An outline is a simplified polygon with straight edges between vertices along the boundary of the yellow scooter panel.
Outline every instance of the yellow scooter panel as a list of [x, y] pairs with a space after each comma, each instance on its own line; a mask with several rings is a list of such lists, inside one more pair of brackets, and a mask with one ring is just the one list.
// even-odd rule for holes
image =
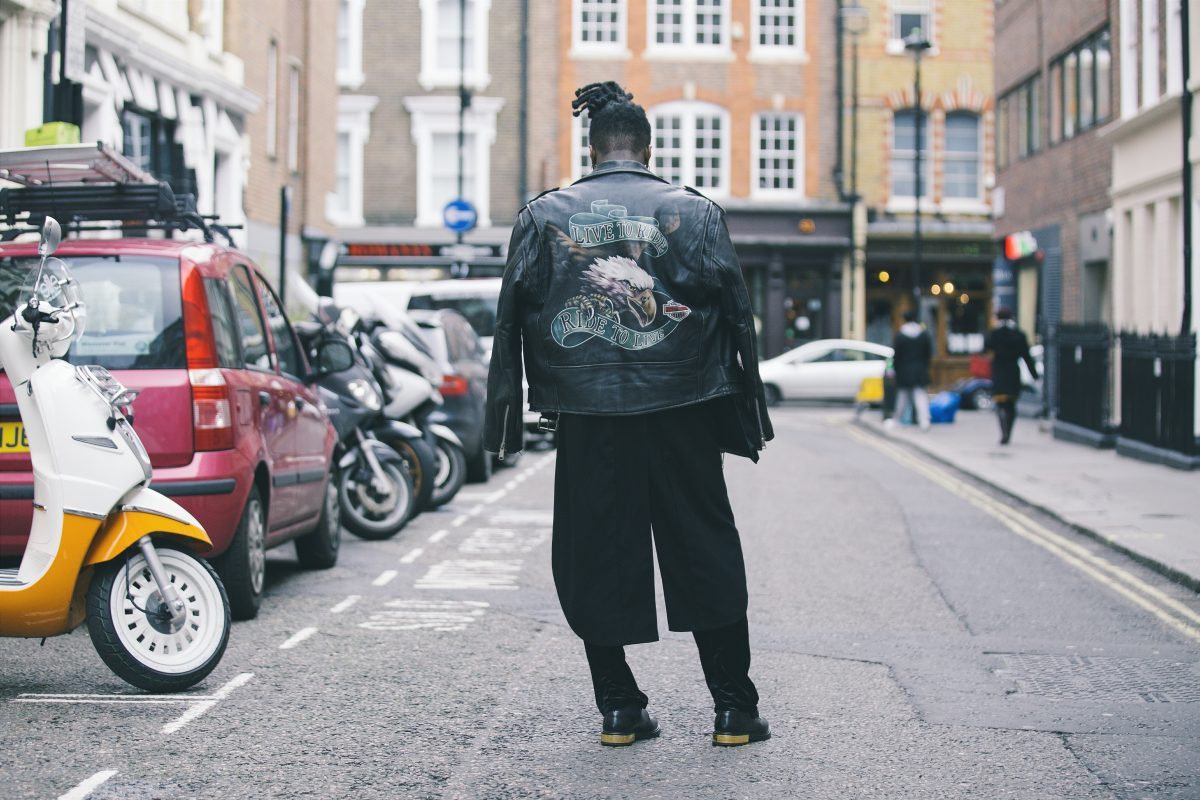
[[166, 534], [183, 539], [183, 543], [199, 554], [213, 549], [212, 542], [201, 527], [177, 519], [143, 510], [130, 510], [120, 511], [110, 515], [94, 541], [84, 561], [84, 566], [92, 566], [115, 559], [144, 536], [152, 534]]
[[59, 550], [45, 573], [35, 582], [25, 587], [0, 593], [0, 636], [34, 637], [59, 635], [74, 629], [84, 621], [84, 594], [90, 582], [90, 571], [81, 564], [102, 521], [89, 517], [68, 513], [63, 516], [63, 530]]

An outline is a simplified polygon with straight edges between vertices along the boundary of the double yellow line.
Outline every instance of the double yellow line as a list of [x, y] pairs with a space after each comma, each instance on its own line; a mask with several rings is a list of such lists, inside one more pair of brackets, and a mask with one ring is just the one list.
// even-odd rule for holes
[[1124, 569], [1099, 556], [1086, 547], [1050, 530], [1024, 514], [996, 500], [984, 492], [946, 471], [875, 435], [848, 426], [846, 430], [851, 437], [883, 453], [899, 463], [910, 468], [994, 518], [1015, 534], [1037, 545], [1154, 616], [1169, 627], [1195, 642], [1200, 642], [1200, 614]]

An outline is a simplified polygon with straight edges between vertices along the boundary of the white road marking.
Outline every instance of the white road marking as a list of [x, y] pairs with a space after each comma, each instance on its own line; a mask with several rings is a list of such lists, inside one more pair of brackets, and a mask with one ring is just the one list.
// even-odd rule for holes
[[496, 526], [513, 527], [530, 526], [547, 528], [553, 526], [553, 514], [547, 511], [525, 510], [501, 510], [489, 516], [489, 522]]
[[906, 465], [996, 519], [1015, 534], [1039, 546], [1156, 617], [1177, 631], [1196, 641], [1200, 641], [1200, 614], [1129, 572], [1069, 539], [1046, 528], [1024, 514], [996, 500], [984, 492], [947, 472], [874, 435], [847, 428], [852, 437], [885, 453], [898, 462]]
[[104, 704], [127, 705], [186, 704], [198, 701], [189, 697], [181, 697], [175, 700], [165, 699], [153, 699], [137, 701], [132, 698], [82, 699], [67, 697], [28, 697], [22, 696], [9, 701], [19, 703], [52, 704]]
[[[253, 677], [253, 673], [240, 673], [214, 692], [212, 699], [197, 703], [186, 711], [177, 719], [163, 726], [161, 733], [167, 735], [174, 733], [196, 719], [204, 715], [221, 701], [227, 698], [233, 691], [249, 682]], [[315, 632], [315, 628], [310, 630]]]
[[434, 532], [436, 533], [431, 534], [428, 540], [431, 543], [435, 543], [440, 541], [448, 535], [449, 531], [445, 529], [444, 529]]
[[511, 491], [516, 489], [518, 485], [518, 482], [514, 480], [510, 480], [505, 486], [505, 491]]
[[451, 526], [454, 527], [459, 527], [465, 523], [470, 517], [466, 514], [461, 514], [452, 521]]
[[349, 596], [331, 608], [329, 613], [340, 614], [347, 610], [361, 599], [361, 595], [349, 595]]
[[461, 491], [457, 494], [455, 499], [464, 502], [470, 502], [489, 503], [499, 498], [497, 496], [503, 494], [503, 490], [489, 492], [469, 492]]
[[118, 774], [118, 770], [104, 770], [97, 773], [88, 778], [66, 793], [59, 796], [58, 800], [82, 800], [90, 795], [94, 790], [113, 777]]
[[388, 610], [371, 615], [368, 621], [359, 624], [360, 627], [372, 630], [412, 630], [427, 629], [441, 632], [460, 631], [483, 615], [490, 604], [480, 601], [434, 600], [410, 600], [406, 599], [387, 602]]
[[384, 570], [372, 583], [373, 586], [384, 586], [393, 580], [399, 573], [395, 570]]
[[315, 627], [308, 627], [298, 631], [279, 646], [279, 649], [292, 649], [310, 637], [319, 630]]
[[513, 590], [518, 588], [516, 582], [523, 563], [519, 560], [448, 560], [435, 565], [415, 584], [417, 589], [468, 589]]
[[400, 559], [400, 563], [405, 564], [410, 564], [417, 560], [424, 551], [425, 550], [419, 547], [412, 550]]
[[467, 512], [467, 516], [471, 517], [476, 516], [484, 510], [484, 505], [477, 505]]
[[458, 547], [461, 553], [473, 555], [504, 555], [518, 553], [528, 553], [548, 539], [551, 532], [549, 528], [543, 528], [526, 531], [503, 528], [478, 528]]

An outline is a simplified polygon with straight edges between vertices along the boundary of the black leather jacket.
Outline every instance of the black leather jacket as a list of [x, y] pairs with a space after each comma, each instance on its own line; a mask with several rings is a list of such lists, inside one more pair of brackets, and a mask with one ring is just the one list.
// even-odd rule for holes
[[742, 273], [720, 207], [694, 190], [674, 186], [634, 161], [609, 161], [569, 187], [545, 193], [522, 208], [512, 234], [495, 328], [485, 423], [485, 449], [503, 456], [523, 448], [522, 346], [528, 379], [530, 408], [547, 414], [628, 415], [656, 411], [722, 398], [714, 423], [722, 428], [722, 449], [757, 460], [757, 453], [773, 435], [759, 375], [754, 322]]

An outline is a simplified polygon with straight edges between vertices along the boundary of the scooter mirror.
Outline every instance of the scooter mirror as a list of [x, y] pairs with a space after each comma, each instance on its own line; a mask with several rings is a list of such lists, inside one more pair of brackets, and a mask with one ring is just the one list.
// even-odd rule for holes
[[47, 257], [53, 254], [57, 249], [61, 242], [62, 236], [61, 228], [58, 222], [52, 217], [47, 216], [42, 225], [38, 252], [40, 256]]
[[338, 372], [349, 369], [355, 364], [354, 352], [348, 343], [340, 339], [327, 339], [320, 342], [316, 349], [314, 363], [316, 370], [315, 374], [311, 376], [314, 380]]

